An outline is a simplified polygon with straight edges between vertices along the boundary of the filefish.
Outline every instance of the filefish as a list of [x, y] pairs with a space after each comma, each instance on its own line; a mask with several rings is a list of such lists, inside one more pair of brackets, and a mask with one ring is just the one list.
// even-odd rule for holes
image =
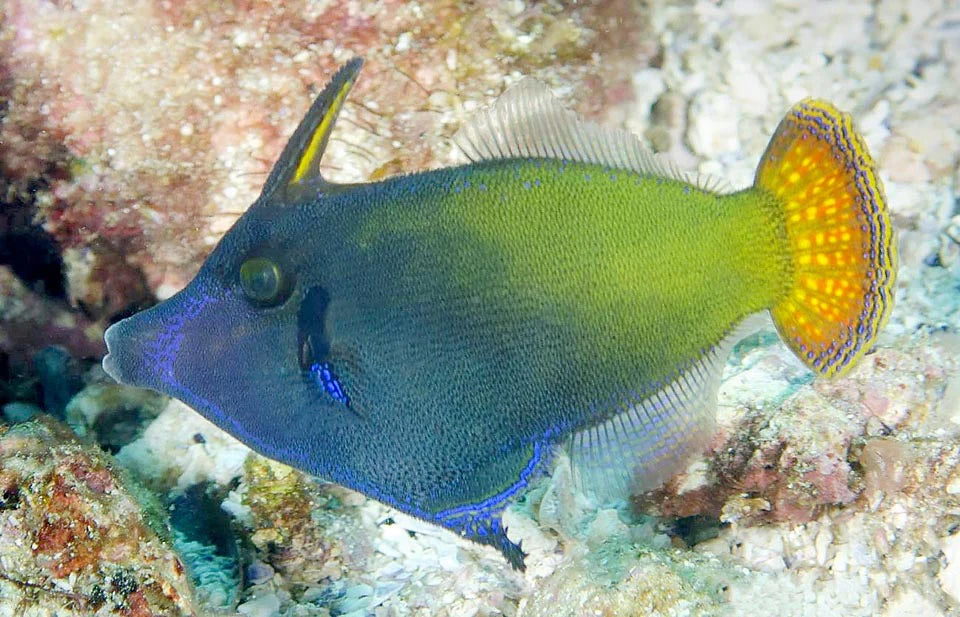
[[256, 451], [497, 549], [514, 567], [523, 568], [523, 549], [508, 538], [500, 515], [565, 449], [581, 487], [599, 496], [624, 495], [653, 488], [680, 470], [711, 436], [719, 378], [726, 355], [756, 314], [768, 312], [784, 342], [816, 375], [842, 376], [871, 348], [892, 307], [897, 258], [884, 193], [874, 164], [850, 117], [822, 100], [805, 100], [788, 111], [762, 157], [753, 187], [721, 192], [705, 181], [691, 181], [647, 151], [633, 134], [588, 122], [562, 107], [544, 85], [526, 77], [465, 126], [454, 139], [469, 160], [461, 165], [357, 184], [334, 184], [323, 178], [318, 167], [332, 129], [363, 63], [358, 57], [344, 65], [313, 104], [273, 167], [257, 200], [222, 238], [188, 286], [166, 301], [109, 327], [104, 368], [116, 381], [157, 390], [181, 400]]

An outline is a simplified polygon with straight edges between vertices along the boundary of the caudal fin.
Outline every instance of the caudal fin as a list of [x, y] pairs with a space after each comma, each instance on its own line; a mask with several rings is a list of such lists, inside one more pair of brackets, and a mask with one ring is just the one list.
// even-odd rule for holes
[[897, 266], [897, 254], [882, 185], [862, 138], [853, 129], [851, 117], [824, 101], [808, 99], [794, 106], [779, 125], [759, 164], [754, 186], [775, 196], [784, 208], [785, 227], [793, 264], [793, 278], [790, 290], [771, 310], [775, 325], [786, 343], [811, 369], [825, 376], [842, 375], [868, 351], [891, 311]]

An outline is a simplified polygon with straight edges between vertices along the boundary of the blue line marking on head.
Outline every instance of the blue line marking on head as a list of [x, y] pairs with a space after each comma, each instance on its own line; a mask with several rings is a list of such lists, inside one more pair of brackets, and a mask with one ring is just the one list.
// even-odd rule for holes
[[345, 391], [342, 383], [331, 367], [329, 363], [315, 363], [310, 368], [310, 374], [319, 386], [332, 398], [336, 401], [348, 407], [350, 400]]

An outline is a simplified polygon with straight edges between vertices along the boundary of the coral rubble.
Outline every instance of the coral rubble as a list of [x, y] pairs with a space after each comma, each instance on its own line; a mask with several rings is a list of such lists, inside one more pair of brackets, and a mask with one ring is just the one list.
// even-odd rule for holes
[[69, 428], [47, 416], [39, 420], [0, 429], [0, 599], [0, 610], [23, 615], [114, 615], [121, 617], [194, 614], [192, 595], [181, 561], [170, 545], [163, 508], [133, 482], [99, 449], [79, 443]]

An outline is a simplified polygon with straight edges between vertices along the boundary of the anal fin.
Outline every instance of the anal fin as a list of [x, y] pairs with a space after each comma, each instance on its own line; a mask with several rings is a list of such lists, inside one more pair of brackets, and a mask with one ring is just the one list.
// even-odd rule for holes
[[722, 370], [729, 354], [735, 344], [764, 323], [763, 315], [758, 314], [746, 318], [725, 337], [663, 383], [646, 389], [634, 400], [623, 400], [621, 411], [573, 434], [567, 444], [575, 481], [581, 490], [599, 504], [608, 504], [626, 500], [631, 496], [654, 489], [686, 467], [692, 455], [704, 449], [714, 433], [717, 396]]

